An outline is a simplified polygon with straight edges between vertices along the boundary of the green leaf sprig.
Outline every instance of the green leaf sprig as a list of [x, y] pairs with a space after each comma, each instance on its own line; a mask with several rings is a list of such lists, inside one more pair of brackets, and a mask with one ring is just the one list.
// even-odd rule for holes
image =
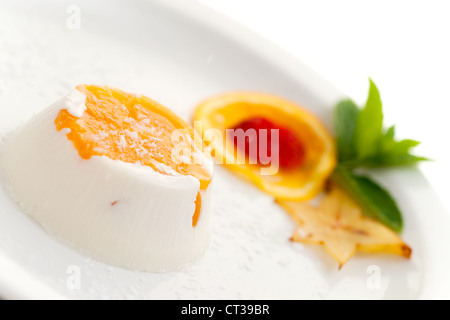
[[385, 130], [383, 126], [383, 114], [380, 93], [371, 79], [368, 98], [365, 106], [360, 110], [352, 100], [344, 100], [338, 103], [334, 110], [334, 121], [339, 163], [331, 178], [348, 192], [361, 206], [365, 214], [378, 220], [396, 232], [401, 233], [403, 226], [403, 221], [401, 213], [395, 201], [389, 192], [368, 177], [356, 174], [355, 170], [359, 168], [377, 168], [413, 165], [427, 159], [410, 154], [411, 150], [420, 143], [413, 140], [395, 140], [395, 126]]

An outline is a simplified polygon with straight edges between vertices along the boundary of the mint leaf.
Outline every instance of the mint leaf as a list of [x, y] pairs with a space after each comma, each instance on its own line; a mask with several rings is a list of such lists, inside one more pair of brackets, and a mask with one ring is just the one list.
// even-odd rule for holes
[[370, 84], [369, 95], [366, 104], [357, 117], [354, 135], [354, 143], [358, 159], [364, 159], [374, 155], [377, 151], [378, 141], [381, 135], [383, 123], [382, 103], [379, 92], [375, 84], [370, 79]]
[[378, 142], [378, 154], [390, 154], [405, 155], [409, 153], [410, 149], [420, 144], [420, 142], [412, 140], [408, 140], [396, 141], [395, 138], [395, 126], [391, 126], [384, 135], [381, 136]]
[[350, 100], [341, 101], [334, 110], [334, 119], [339, 163], [333, 174], [331, 179], [335, 181], [355, 198], [362, 208], [365, 214], [377, 219], [395, 231], [400, 232], [403, 224], [401, 214], [394, 200], [386, 190], [367, 177], [354, 174], [352, 170], [362, 167], [388, 167], [412, 165], [428, 159], [411, 154], [411, 149], [419, 145], [418, 141], [408, 139], [399, 141], [395, 140], [395, 126], [383, 131], [383, 122], [382, 104], [379, 91], [371, 79], [369, 93], [365, 107], [361, 110]]
[[360, 163], [360, 167], [375, 168], [386, 167], [407, 166], [411, 166], [416, 164], [422, 161], [429, 161], [430, 159], [409, 154], [403, 155], [379, 155], [376, 157], [369, 158]]
[[361, 176], [353, 174], [350, 170], [338, 165], [332, 176], [332, 180], [334, 181], [347, 191], [361, 207], [366, 215], [376, 219], [391, 229], [399, 233], [402, 231], [403, 225], [403, 221], [401, 213], [395, 201], [389, 193], [382, 187], [366, 176]]
[[336, 136], [336, 140], [338, 151], [339, 161], [348, 161], [353, 159], [356, 157], [356, 153], [353, 142], [354, 133], [356, 124], [356, 120], [358, 116], [360, 111], [353, 101], [349, 100], [345, 100], [338, 103], [334, 110], [334, 119]]
[[391, 126], [386, 132], [381, 139], [383, 140], [386, 139], [386, 142], [389, 140], [393, 139], [395, 135], [395, 126]]
[[360, 162], [360, 166], [371, 167], [379, 167], [400, 166], [413, 165], [419, 163], [417, 162], [428, 160], [427, 158], [417, 156], [410, 154], [410, 150], [421, 143], [417, 141], [408, 139], [399, 141], [395, 141], [395, 127], [393, 126], [386, 131], [380, 138], [378, 142], [378, 149], [376, 154]]
[[339, 162], [348, 168], [369, 167], [386, 167], [413, 165], [429, 159], [417, 156], [410, 154], [412, 148], [416, 147], [420, 142], [408, 139], [399, 141], [395, 141], [395, 126], [390, 127], [387, 131], [383, 131], [383, 120], [382, 105], [379, 91], [371, 79], [370, 84], [369, 95], [365, 107], [361, 110], [350, 100], [344, 100], [339, 103], [334, 110], [334, 118]]

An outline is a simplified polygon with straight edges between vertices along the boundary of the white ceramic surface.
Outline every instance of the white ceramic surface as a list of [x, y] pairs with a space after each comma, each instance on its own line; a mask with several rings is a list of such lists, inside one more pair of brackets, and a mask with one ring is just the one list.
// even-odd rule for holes
[[[60, 298], [177, 299], [311, 299], [330, 298], [381, 299], [448, 298], [450, 258], [445, 252], [446, 244], [450, 242], [450, 219], [422, 174], [416, 169], [377, 172], [375, 178], [388, 187], [397, 199], [405, 217], [404, 239], [415, 249], [410, 262], [397, 257], [379, 255], [359, 255], [338, 272], [336, 263], [319, 248], [307, 247], [287, 241], [295, 227], [284, 212], [273, 203], [272, 199], [219, 167], [215, 179], [212, 208], [210, 245], [206, 253], [199, 261], [182, 271], [162, 274], [140, 273], [111, 267], [88, 258], [59, 243], [18, 210], [13, 202], [0, 191], [0, 296], [7, 298]], [[75, 8], [70, 1], [59, 1], [3, 1], [0, 19], [0, 134], [7, 132], [62, 96], [78, 83], [108, 84], [148, 95], [166, 105], [188, 119], [195, 104], [210, 95], [230, 90], [247, 89], [274, 93], [295, 101], [312, 110], [330, 126], [331, 106], [344, 95], [300, 62], [265, 40], [217, 13], [193, 1], [169, 1], [117, 0], [79, 1]]]

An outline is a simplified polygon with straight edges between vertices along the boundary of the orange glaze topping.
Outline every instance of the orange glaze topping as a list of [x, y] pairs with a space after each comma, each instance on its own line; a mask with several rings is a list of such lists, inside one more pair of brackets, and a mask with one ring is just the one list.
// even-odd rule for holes
[[[160, 104], [147, 97], [127, 93], [114, 88], [85, 85], [81, 85], [75, 88], [86, 96], [86, 110], [80, 118], [71, 115], [68, 110], [64, 109], [60, 111], [55, 121], [57, 130], [70, 129], [70, 133], [67, 134], [68, 140], [72, 141], [82, 159], [89, 159], [93, 156], [106, 156], [114, 160], [119, 160], [130, 163], [139, 163], [149, 167], [163, 174], [170, 174], [191, 175], [200, 181], [200, 189], [205, 191], [211, 180], [210, 172], [195, 158], [195, 153], [202, 152], [203, 143], [194, 139], [194, 131], [186, 122], [173, 112]], [[193, 217], [193, 227], [197, 224], [200, 213], [201, 201], [201, 195], [200, 190], [195, 200], [196, 208]], [[183, 153], [183, 157], [179, 156], [179, 152], [173, 152], [184, 141], [184, 148], [188, 148], [194, 152]], [[173, 139], [172, 134], [177, 129], [181, 131], [182, 140]]]

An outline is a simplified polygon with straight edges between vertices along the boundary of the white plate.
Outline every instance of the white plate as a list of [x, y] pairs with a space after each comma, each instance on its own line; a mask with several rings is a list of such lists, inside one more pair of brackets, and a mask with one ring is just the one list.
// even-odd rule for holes
[[[14, 204], [0, 191], [0, 296], [7, 298], [138, 298], [228, 299], [403, 298], [449, 298], [450, 260], [444, 249], [450, 241], [450, 219], [420, 171], [414, 169], [378, 172], [375, 178], [391, 190], [398, 200], [406, 221], [404, 239], [415, 249], [410, 262], [397, 257], [378, 255], [359, 255], [338, 272], [336, 263], [319, 248], [306, 247], [287, 241], [295, 227], [285, 213], [273, 203], [272, 199], [219, 167], [216, 176], [210, 246], [202, 259], [181, 271], [163, 274], [147, 274], [115, 268], [90, 259], [61, 244], [48, 235], [35, 223], [18, 211]], [[230, 90], [250, 89], [274, 93], [296, 101], [310, 109], [330, 125], [331, 106], [344, 95], [300, 62], [254, 34], [206, 7], [192, 1], [84, 0], [74, 7], [71, 1], [8, 1], [0, 13], [0, 133], [7, 132], [81, 83], [106, 84], [149, 95], [188, 118], [196, 103], [210, 95]]]

